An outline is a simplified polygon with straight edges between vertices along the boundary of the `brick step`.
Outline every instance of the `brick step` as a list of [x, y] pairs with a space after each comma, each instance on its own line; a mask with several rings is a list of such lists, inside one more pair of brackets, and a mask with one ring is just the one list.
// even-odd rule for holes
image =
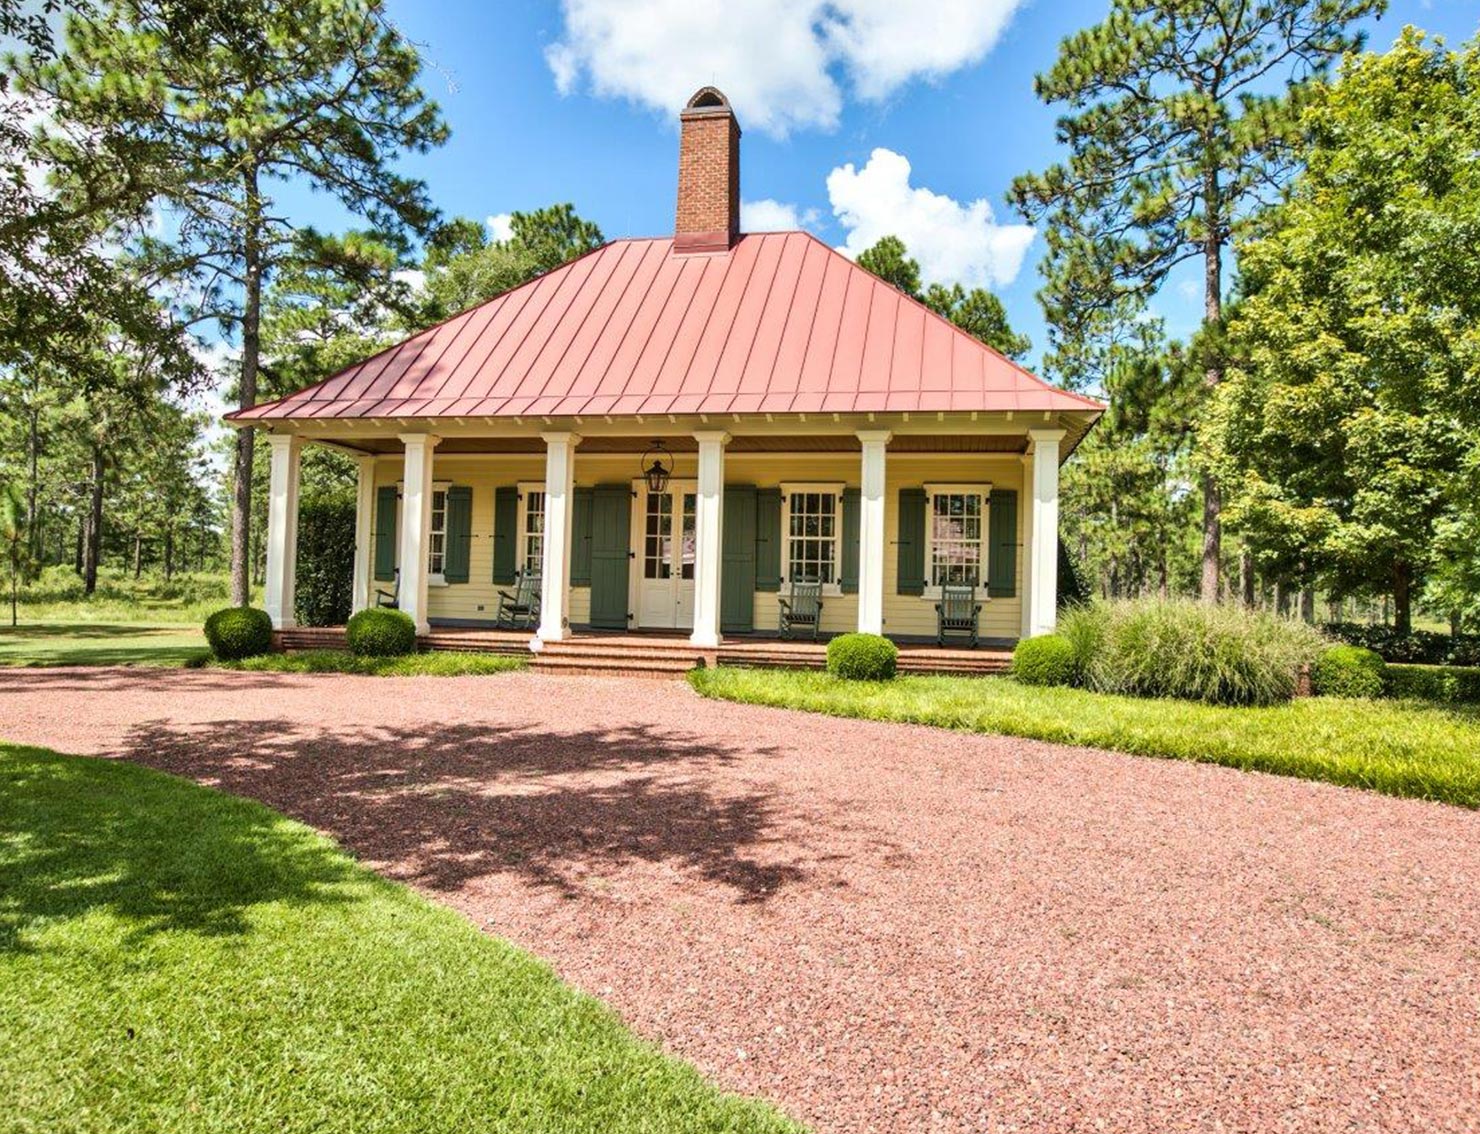
[[530, 669], [539, 672], [579, 675], [656, 677], [661, 678], [679, 678], [695, 667], [695, 659], [642, 659], [618, 656], [567, 655], [540, 653], [531, 658]]
[[691, 668], [702, 656], [702, 652], [689, 645], [665, 644], [645, 645], [640, 647], [626, 643], [618, 645], [578, 640], [546, 643], [539, 653], [541, 657], [612, 659], [624, 661], [666, 661], [681, 662]]

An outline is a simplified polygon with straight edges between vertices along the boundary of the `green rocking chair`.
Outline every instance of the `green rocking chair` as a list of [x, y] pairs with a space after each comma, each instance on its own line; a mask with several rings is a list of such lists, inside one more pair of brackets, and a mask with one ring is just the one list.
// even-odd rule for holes
[[779, 630], [782, 638], [791, 639], [794, 630], [808, 631], [812, 640], [817, 640], [820, 625], [822, 582], [813, 580], [792, 580], [789, 599], [779, 599]]
[[501, 629], [532, 629], [538, 622], [540, 610], [540, 575], [528, 572], [519, 572], [516, 576], [514, 591], [499, 591], [499, 604], [496, 616], [496, 626]]
[[948, 637], [964, 637], [972, 649], [978, 645], [978, 624], [982, 604], [976, 600], [975, 587], [971, 585], [943, 584], [941, 590], [941, 601], [936, 604], [937, 620], [937, 645], [944, 646]]

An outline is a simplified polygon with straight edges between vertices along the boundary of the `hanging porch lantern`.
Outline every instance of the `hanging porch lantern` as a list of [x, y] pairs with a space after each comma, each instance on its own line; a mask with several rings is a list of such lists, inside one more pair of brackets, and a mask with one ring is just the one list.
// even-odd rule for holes
[[654, 494], [662, 494], [666, 489], [670, 479], [673, 465], [673, 455], [656, 438], [644, 454], [640, 463], [649, 491]]

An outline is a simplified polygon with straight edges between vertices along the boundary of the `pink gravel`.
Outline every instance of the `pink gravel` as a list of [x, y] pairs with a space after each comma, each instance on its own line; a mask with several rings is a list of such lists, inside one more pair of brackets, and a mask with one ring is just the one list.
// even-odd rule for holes
[[680, 683], [524, 675], [451, 679], [391, 679], [126, 670], [0, 671], [0, 736], [70, 752], [119, 755], [259, 799], [334, 835], [363, 859], [527, 948], [725, 1087], [770, 1098], [820, 1131], [1476, 1131], [1480, 1118], [1480, 818], [1458, 809], [1209, 766], [703, 701]]

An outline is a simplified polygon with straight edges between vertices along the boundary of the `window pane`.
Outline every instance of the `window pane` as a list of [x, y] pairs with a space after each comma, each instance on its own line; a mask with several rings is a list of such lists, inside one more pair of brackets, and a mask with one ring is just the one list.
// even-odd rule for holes
[[829, 584], [837, 582], [836, 564], [839, 556], [837, 545], [838, 529], [835, 518], [838, 506], [837, 495], [833, 493], [808, 491], [791, 493], [788, 499], [789, 516], [788, 527], [788, 577], [797, 581], [819, 581]]
[[956, 584], [979, 586], [981, 581], [983, 553], [982, 526], [983, 499], [979, 493], [938, 493], [933, 496], [931, 512], [931, 556], [930, 577], [933, 585]]
[[445, 558], [445, 535], [446, 495], [445, 491], [433, 491], [429, 541], [428, 570], [431, 575], [440, 575], [444, 572]]

